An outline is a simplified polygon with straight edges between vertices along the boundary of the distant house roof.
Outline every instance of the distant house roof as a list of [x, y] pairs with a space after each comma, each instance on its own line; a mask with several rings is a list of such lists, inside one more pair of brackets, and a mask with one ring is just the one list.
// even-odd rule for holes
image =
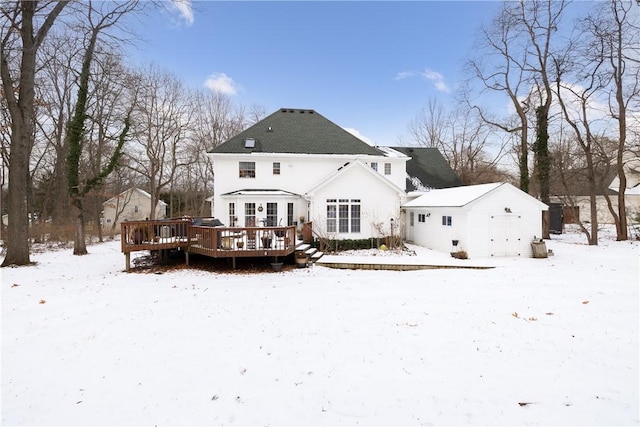
[[[565, 171], [565, 178], [552, 175], [550, 181], [550, 195], [558, 197], [577, 196], [588, 196], [590, 193], [588, 180], [584, 171], [580, 170], [574, 171]], [[595, 195], [603, 195], [607, 194], [611, 196], [618, 193], [612, 187], [606, 188], [607, 184], [613, 182], [617, 175], [615, 168], [613, 167], [608, 172], [606, 176], [600, 176], [596, 177], [596, 182]]]
[[455, 187], [462, 185], [461, 181], [457, 175], [437, 148], [415, 147], [390, 147], [410, 157], [406, 164], [407, 179], [406, 180], [406, 191], [424, 191], [431, 188], [435, 189]]
[[213, 153], [249, 153], [253, 152], [276, 153], [316, 154], [374, 155], [379, 156], [384, 155], [381, 151], [361, 140], [313, 110], [282, 108], [208, 152]]
[[[117, 199], [122, 198], [128, 193], [132, 192], [136, 192], [140, 193], [143, 197], [150, 199], [151, 199], [151, 195], [147, 192], [143, 190], [136, 187], [132, 187], [111, 198], [104, 202], [103, 201], [103, 205], [115, 202]], [[158, 200], [158, 204], [161, 206], [167, 206], [167, 203], [161, 200]]]

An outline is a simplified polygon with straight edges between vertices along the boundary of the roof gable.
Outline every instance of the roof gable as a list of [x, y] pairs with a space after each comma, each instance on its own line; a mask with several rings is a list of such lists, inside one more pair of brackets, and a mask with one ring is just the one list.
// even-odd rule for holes
[[390, 147], [410, 157], [406, 164], [407, 179], [406, 180], [406, 191], [424, 191], [429, 188], [436, 189], [447, 188], [461, 186], [462, 182], [441, 153], [437, 148], [421, 147]]
[[[211, 150], [210, 153], [250, 153], [254, 152], [275, 153], [316, 154], [373, 155], [377, 156], [384, 155], [381, 151], [359, 139], [313, 110], [301, 109], [290, 109], [282, 108]], [[244, 141], [254, 139], [253, 147], [247, 147]]]
[[349, 172], [351, 170], [355, 168], [360, 168], [363, 170], [374, 179], [382, 183], [401, 195], [404, 195], [404, 191], [375, 171], [369, 166], [360, 161], [352, 161], [354, 162], [349, 162], [339, 168], [330, 175], [321, 180], [318, 184], [311, 188], [306, 194], [311, 195], [323, 187]]
[[[148, 192], [136, 187], [132, 187], [115, 196], [102, 203], [103, 205], [117, 201], [119, 199], [123, 199], [127, 200], [131, 198], [126, 196], [127, 194], [136, 192], [143, 196], [144, 198], [151, 199], [151, 195]], [[158, 203], [160, 205], [168, 205], [159, 198]]]

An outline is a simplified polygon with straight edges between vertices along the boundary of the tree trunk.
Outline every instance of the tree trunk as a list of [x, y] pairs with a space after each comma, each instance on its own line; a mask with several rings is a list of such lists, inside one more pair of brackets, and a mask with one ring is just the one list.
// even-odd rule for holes
[[8, 211], [8, 224], [6, 236], [6, 243], [7, 251], [2, 266], [17, 265], [30, 265], [29, 240], [29, 218], [27, 205], [29, 174], [29, 155], [31, 151], [31, 132], [17, 120], [13, 121], [11, 141], [11, 156], [9, 162], [9, 175], [7, 207]]
[[[29, 218], [28, 208], [30, 160], [34, 139], [34, 114], [36, 55], [38, 49], [57, 17], [68, 3], [68, 0], [57, 2], [44, 20], [39, 30], [34, 34], [34, 17], [39, 5], [37, 1], [22, 1], [19, 6], [20, 11], [9, 24], [13, 26], [20, 35], [22, 43], [20, 51], [20, 75], [18, 84], [14, 86], [14, 81], [9, 68], [9, 59], [12, 53], [8, 51], [8, 37], [0, 41], [0, 73], [5, 97], [11, 120], [11, 134], [9, 168], [8, 203], [9, 224], [7, 234], [7, 253], [1, 266], [30, 264], [29, 243]], [[18, 89], [18, 97], [13, 91]], [[3, 19], [9, 19], [6, 15]]]
[[84, 219], [82, 207], [82, 203], [80, 199], [77, 199], [72, 202], [72, 206], [71, 210], [74, 222], [74, 246], [73, 255], [85, 255], [88, 253], [86, 247], [84, 224]]

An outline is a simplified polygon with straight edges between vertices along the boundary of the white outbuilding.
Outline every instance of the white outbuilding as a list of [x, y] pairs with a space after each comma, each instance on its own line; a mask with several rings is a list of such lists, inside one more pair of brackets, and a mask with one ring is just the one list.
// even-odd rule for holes
[[466, 251], [468, 258], [506, 256], [533, 256], [532, 242], [542, 236], [542, 212], [548, 209], [547, 205], [512, 185], [505, 182], [474, 185], [432, 190], [403, 205], [405, 216], [405, 239], [415, 244], [436, 250], [450, 252]]

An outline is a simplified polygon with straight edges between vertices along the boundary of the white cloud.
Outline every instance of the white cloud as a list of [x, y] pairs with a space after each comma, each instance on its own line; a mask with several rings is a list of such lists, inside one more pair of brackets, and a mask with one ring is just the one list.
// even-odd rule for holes
[[425, 69], [421, 74], [424, 78], [434, 83], [434, 85], [438, 91], [449, 93], [450, 91], [445, 82], [444, 77], [441, 73], [427, 69]]
[[399, 72], [394, 78], [396, 80], [401, 80], [415, 76], [416, 73], [413, 71], [401, 71], [403, 72]]
[[204, 86], [214, 92], [229, 95], [235, 95], [241, 87], [231, 78], [224, 73], [214, 73], [207, 78], [204, 84]]
[[375, 143], [369, 138], [360, 133], [357, 129], [351, 128], [344, 128], [344, 130], [345, 130], [366, 143], [372, 146], [375, 146]]
[[421, 72], [411, 71], [404, 71], [398, 72], [394, 78], [394, 80], [401, 80], [411, 78], [418, 76], [423, 78], [433, 83], [436, 90], [447, 93], [451, 92], [450, 91], [449, 87], [446, 85], [444, 77], [441, 73], [429, 69], [425, 69], [425, 70]]
[[177, 10], [181, 18], [188, 26], [192, 25], [194, 21], [194, 17], [191, 0], [172, 0], [172, 4], [173, 8]]

